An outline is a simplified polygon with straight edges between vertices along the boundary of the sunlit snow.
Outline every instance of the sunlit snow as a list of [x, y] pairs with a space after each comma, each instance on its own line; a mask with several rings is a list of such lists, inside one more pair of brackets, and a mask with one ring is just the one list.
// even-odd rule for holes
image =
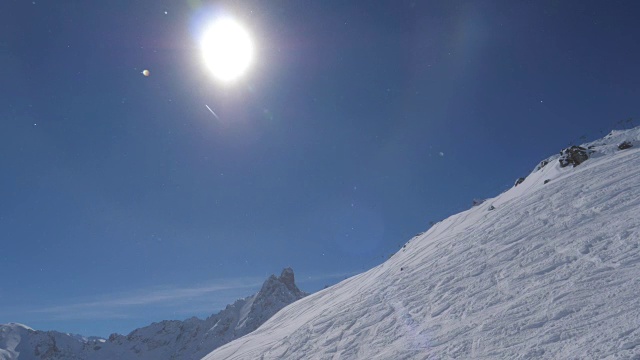
[[[492, 199], [436, 224], [425, 233], [412, 239], [397, 253], [382, 265], [301, 300], [285, 308], [254, 332], [212, 352], [204, 359], [446, 359], [497, 358], [501, 359], [636, 358], [640, 355], [640, 176], [640, 128], [615, 132], [603, 139], [583, 145], [596, 151], [592, 158], [576, 167], [560, 167], [555, 155], [546, 166], [529, 175], [521, 184]], [[630, 140], [635, 147], [622, 151], [616, 148], [623, 140]]]

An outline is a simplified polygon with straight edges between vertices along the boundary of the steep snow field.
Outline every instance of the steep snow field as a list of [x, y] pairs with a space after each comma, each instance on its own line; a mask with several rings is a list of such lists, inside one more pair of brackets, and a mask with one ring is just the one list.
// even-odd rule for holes
[[[590, 159], [575, 167], [560, 167], [558, 155], [550, 157], [547, 165], [534, 171], [519, 185], [492, 199], [436, 224], [425, 233], [412, 239], [396, 254], [382, 265], [289, 305], [255, 331], [214, 351], [203, 359], [490, 359], [640, 359], [640, 128], [612, 133], [603, 139], [583, 145], [595, 151]], [[623, 151], [616, 147], [626, 139], [635, 146]]]

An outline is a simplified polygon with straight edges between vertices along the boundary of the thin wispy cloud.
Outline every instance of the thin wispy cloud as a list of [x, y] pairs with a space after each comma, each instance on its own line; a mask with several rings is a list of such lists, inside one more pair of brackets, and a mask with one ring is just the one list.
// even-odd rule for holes
[[[218, 295], [223, 298], [230, 297], [236, 298], [250, 295], [249, 289], [257, 287], [262, 283], [262, 279], [254, 278], [239, 278], [222, 280], [218, 282], [186, 287], [180, 287], [172, 285], [157, 286], [142, 289], [132, 292], [117, 294], [108, 294], [87, 300], [82, 300], [65, 304], [48, 306], [24, 311], [26, 313], [38, 314], [49, 319], [89, 319], [122, 318], [131, 317], [135, 310], [144, 307], [183, 307], [191, 303], [199, 303]], [[235, 299], [225, 299], [227, 304]]]
[[[0, 318], [9, 315], [32, 321], [106, 320], [123, 319], [134, 319], [139, 317], [141, 312], [153, 312], [166, 317], [157, 319], [159, 320], [172, 316], [194, 316], [213, 313], [236, 300], [250, 295], [256, 292], [267, 277], [260, 276], [229, 279], [223, 279], [213, 282], [189, 286], [163, 285], [147, 287], [132, 291], [114, 294], [103, 294], [90, 297], [78, 298], [65, 304], [47, 304], [37, 307], [25, 307], [0, 310]], [[360, 273], [356, 271], [307, 275], [301, 274], [296, 276], [297, 283], [302, 284], [318, 281], [337, 279], [341, 280]]]
[[[114, 311], [110, 309], [89, 309], [87, 310], [62, 311], [46, 313], [46, 320], [56, 321], [75, 320], [105, 320], [124, 319], [128, 319], [132, 317], [131, 314]], [[30, 311], [34, 313], [40, 313], [37, 311]]]

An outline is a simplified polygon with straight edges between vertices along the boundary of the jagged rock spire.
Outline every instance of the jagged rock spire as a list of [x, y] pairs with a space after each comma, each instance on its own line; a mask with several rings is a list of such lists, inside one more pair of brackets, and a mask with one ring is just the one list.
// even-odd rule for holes
[[283, 270], [279, 278], [280, 281], [284, 284], [285, 284], [288, 289], [292, 290], [293, 288], [297, 289], [297, 287], [295, 284], [295, 279], [293, 270], [289, 267], [288, 267], [284, 269]]

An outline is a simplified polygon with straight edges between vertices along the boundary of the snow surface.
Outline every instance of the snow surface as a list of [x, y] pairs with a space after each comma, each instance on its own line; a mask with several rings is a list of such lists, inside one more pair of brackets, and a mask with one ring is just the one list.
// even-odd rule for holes
[[108, 340], [50, 331], [37, 331], [23, 325], [14, 323], [0, 326], [0, 360], [51, 360], [55, 359], [102, 360], [137, 360], [200, 359], [214, 349], [254, 330], [275, 313], [287, 305], [305, 296], [295, 285], [293, 271], [289, 268], [283, 270], [280, 277], [272, 276], [267, 279], [258, 293], [235, 302], [222, 311], [203, 320], [194, 317], [183, 321], [162, 321], [133, 331], [127, 336], [115, 334], [111, 335]]
[[[594, 153], [590, 159], [576, 167], [560, 168], [557, 155], [550, 157], [547, 166], [537, 168], [519, 185], [494, 198], [436, 224], [426, 232], [412, 239], [397, 253], [381, 265], [294, 303], [279, 312], [255, 331], [210, 353], [204, 360], [237, 359], [588, 359], [640, 359], [640, 128], [613, 132], [606, 137], [583, 146], [593, 146]], [[621, 151], [616, 148], [624, 140], [631, 141], [635, 147]]]

